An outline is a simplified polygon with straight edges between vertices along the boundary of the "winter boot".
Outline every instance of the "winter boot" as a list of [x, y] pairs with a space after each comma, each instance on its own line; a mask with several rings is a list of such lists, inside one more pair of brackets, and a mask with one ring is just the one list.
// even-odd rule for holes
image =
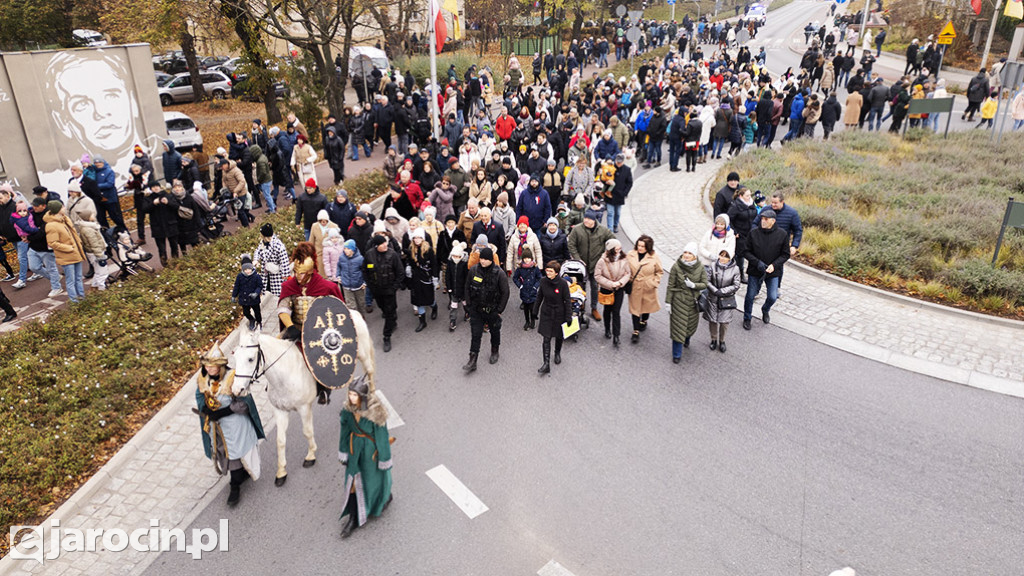
[[431, 320], [435, 320], [437, 319], [438, 311], [438, 307], [436, 303], [431, 306], [431, 311], [430, 318]]
[[556, 365], [561, 363], [561, 358], [560, 354], [562, 346], [562, 339], [556, 339], [555, 344], [554, 355], [553, 360]]
[[550, 356], [551, 348], [550, 339], [545, 338], [542, 345], [542, 352], [543, 362], [542, 367], [538, 369], [538, 374], [542, 375], [550, 373]]
[[499, 360], [499, 347], [491, 347], [491, 353], [489, 359], [489, 363], [493, 365]]
[[5, 313], [4, 317], [0, 323], [4, 323], [12, 321], [17, 317], [17, 313], [4, 293], [0, 291], [0, 309]]
[[247, 471], [243, 468], [238, 468], [240, 469], [230, 471], [230, 489], [227, 504], [233, 507], [240, 501], [240, 487], [244, 481], [250, 477]]
[[392, 346], [391, 345], [391, 340], [389, 336], [385, 336], [384, 338], [383, 336], [383, 351], [386, 353], [390, 351]]
[[427, 327], [426, 316], [425, 314], [419, 314], [417, 315], [419, 322], [415, 330], [417, 333], [423, 331]]
[[473, 372], [477, 369], [477, 363], [478, 353], [471, 352], [469, 356], [468, 362], [462, 367], [464, 371], [468, 373]]

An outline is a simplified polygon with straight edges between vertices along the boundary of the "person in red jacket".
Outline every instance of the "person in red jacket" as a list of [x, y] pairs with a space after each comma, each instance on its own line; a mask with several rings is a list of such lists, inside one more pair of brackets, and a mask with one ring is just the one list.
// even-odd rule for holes
[[509, 115], [507, 107], [502, 106], [502, 111], [495, 123], [495, 130], [500, 140], [508, 140], [517, 126], [515, 119]]

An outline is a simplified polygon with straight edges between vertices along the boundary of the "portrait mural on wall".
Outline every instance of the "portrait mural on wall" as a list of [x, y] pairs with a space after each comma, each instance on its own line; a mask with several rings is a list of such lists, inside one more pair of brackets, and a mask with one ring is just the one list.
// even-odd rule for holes
[[42, 185], [63, 194], [70, 174], [69, 165], [79, 163], [83, 154], [103, 157], [118, 176], [118, 185], [123, 184], [133, 158], [133, 149], [138, 143], [152, 158], [162, 153], [160, 134], [144, 134], [140, 103], [126, 61], [126, 51], [75, 50], [55, 53], [49, 59], [44, 72], [44, 97], [47, 101], [48, 117], [57, 151], [64, 164], [57, 169], [50, 171], [38, 170], [38, 177]]

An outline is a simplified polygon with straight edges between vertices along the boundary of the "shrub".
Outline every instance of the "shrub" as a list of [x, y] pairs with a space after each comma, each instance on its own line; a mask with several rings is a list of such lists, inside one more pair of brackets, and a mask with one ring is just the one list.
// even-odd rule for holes
[[[778, 151], [763, 151], [741, 155], [722, 168], [721, 176], [734, 169], [739, 173], [745, 186], [766, 193], [785, 192], [788, 203], [800, 213], [808, 246], [807, 259], [845, 277], [873, 281], [894, 289], [905, 289], [907, 281], [920, 280], [928, 298], [959, 297], [958, 305], [968, 305], [971, 298], [977, 308], [985, 296], [1001, 296], [1016, 306], [1024, 306], [1024, 234], [1008, 234], [996, 271], [984, 261], [992, 253], [1008, 196], [1024, 194], [1024, 180], [1014, 159], [1024, 156], [1024, 137], [1010, 133], [999, 148], [990, 144], [988, 134], [972, 131], [950, 134], [948, 139], [936, 138], [923, 131], [908, 131], [908, 137], [848, 130], [828, 142], [801, 139]], [[1023, 309], [1002, 311], [1014, 315], [1024, 315]]]

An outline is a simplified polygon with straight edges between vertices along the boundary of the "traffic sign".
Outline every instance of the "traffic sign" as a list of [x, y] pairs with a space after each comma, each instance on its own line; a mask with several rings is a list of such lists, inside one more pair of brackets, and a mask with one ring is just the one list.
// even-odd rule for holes
[[626, 14], [627, 10], [626, 6], [621, 4], [617, 6], [616, 11], [616, 15], [620, 17], [624, 16]]
[[643, 15], [643, 10], [632, 10], [628, 12], [630, 20], [634, 22], [639, 22]]
[[676, 3], [675, 0], [666, 0], [666, 4], [670, 5], [674, 5]]
[[641, 31], [636, 27], [630, 27], [626, 34], [626, 38], [632, 43], [637, 43], [642, 35]]
[[947, 45], [952, 44], [952, 42], [956, 37], [956, 32], [950, 20], [947, 23], [939, 34], [936, 42], [941, 45]]

